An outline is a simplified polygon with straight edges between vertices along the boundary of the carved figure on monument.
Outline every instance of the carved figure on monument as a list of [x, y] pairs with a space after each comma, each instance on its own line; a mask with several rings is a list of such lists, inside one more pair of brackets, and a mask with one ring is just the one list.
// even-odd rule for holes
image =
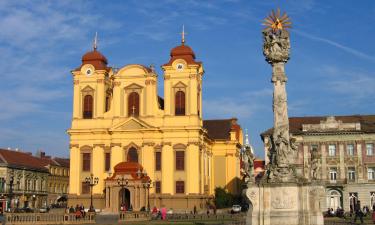
[[246, 146], [245, 149], [243, 156], [244, 170], [244, 175], [245, 181], [246, 183], [250, 183], [254, 181], [254, 155], [251, 150], [251, 148], [250, 146]]
[[320, 164], [319, 162], [320, 156], [317, 149], [313, 148], [311, 151], [311, 179], [313, 180], [317, 180], [319, 177]]

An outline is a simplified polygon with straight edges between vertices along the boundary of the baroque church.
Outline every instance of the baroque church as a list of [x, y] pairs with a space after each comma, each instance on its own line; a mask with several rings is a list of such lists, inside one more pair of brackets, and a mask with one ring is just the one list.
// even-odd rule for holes
[[70, 138], [70, 176], [69, 205], [83, 204], [87, 209], [90, 205], [90, 184], [86, 182], [88, 177], [93, 176], [96, 181], [92, 187], [94, 208], [117, 213], [122, 206], [138, 210], [149, 207], [165, 207], [180, 210], [204, 209], [208, 204], [212, 204], [215, 187], [221, 187], [233, 194], [239, 194], [241, 190], [240, 179], [240, 152], [243, 140], [242, 130], [236, 118], [213, 120], [203, 120], [202, 115], [203, 108], [202, 99], [204, 70], [202, 62], [197, 61], [194, 51], [185, 42], [183, 33], [181, 44], [171, 50], [169, 60], [161, 67], [163, 71], [164, 93], [162, 98], [158, 94], [158, 76], [153, 67], [136, 64], [129, 64], [119, 69], [109, 68], [107, 58], [98, 51], [95, 38], [93, 50], [83, 55], [81, 65], [72, 71], [73, 77], [73, 115], [71, 127], [68, 131]]

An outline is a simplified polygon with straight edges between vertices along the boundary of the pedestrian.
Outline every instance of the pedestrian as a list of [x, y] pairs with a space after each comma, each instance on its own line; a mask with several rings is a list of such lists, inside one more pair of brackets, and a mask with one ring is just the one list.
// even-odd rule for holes
[[195, 205], [194, 204], [193, 212], [195, 216], [197, 213], [197, 209]]
[[360, 201], [358, 200], [356, 205], [354, 206], [355, 212], [354, 222], [355, 224], [358, 216], [361, 222], [362, 225], [363, 223], [363, 212], [361, 210]]
[[164, 206], [161, 210], [161, 214], [162, 220], [165, 220], [166, 218], [167, 210]]

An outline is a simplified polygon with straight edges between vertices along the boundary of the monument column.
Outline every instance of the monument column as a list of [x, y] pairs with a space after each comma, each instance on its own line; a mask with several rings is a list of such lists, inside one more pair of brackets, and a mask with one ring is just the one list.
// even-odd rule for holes
[[[248, 188], [244, 191], [252, 207], [247, 216], [246, 224], [257, 225], [270, 225], [277, 224], [300, 225], [320, 225], [324, 224], [321, 205], [324, 194], [324, 188], [315, 180], [310, 183], [304, 178], [297, 176], [295, 169], [296, 155], [298, 149], [294, 138], [290, 138], [286, 88], [287, 78], [285, 72], [285, 64], [289, 59], [290, 42], [288, 29], [291, 24], [288, 17], [285, 13], [281, 15], [279, 10], [272, 12], [265, 20], [264, 24], [266, 27], [263, 31], [263, 53], [267, 61], [272, 67], [273, 100], [273, 117], [274, 123], [273, 132], [266, 146], [269, 157], [269, 161], [264, 178], [255, 185], [251, 178], [247, 183]], [[252, 154], [243, 154], [246, 157], [249, 167], [252, 168], [253, 162]]]

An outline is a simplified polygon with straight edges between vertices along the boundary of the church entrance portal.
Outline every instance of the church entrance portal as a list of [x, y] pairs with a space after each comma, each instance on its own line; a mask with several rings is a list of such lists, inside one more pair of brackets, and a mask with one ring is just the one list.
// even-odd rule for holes
[[121, 188], [123, 189], [120, 189], [119, 194], [119, 208], [121, 211], [121, 207], [125, 207], [128, 210], [131, 204], [130, 201], [130, 193], [129, 189], [125, 188]]

